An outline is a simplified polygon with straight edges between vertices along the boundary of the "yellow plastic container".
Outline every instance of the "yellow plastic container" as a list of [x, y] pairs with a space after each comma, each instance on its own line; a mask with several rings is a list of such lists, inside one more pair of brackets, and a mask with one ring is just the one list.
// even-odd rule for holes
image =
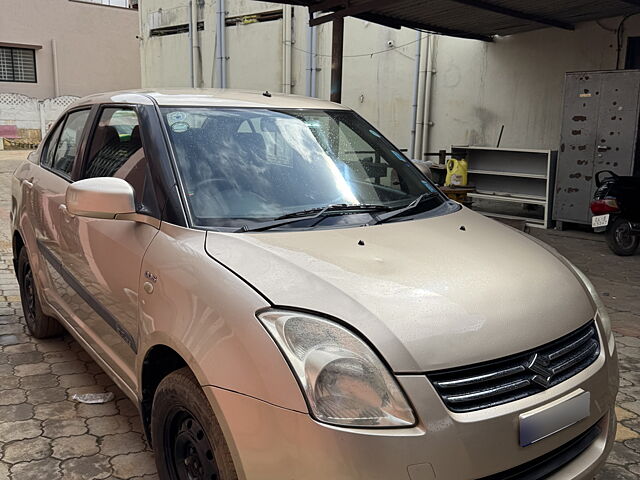
[[451, 158], [447, 163], [447, 171], [445, 183], [445, 186], [466, 186], [468, 178], [468, 163], [464, 158], [462, 159]]

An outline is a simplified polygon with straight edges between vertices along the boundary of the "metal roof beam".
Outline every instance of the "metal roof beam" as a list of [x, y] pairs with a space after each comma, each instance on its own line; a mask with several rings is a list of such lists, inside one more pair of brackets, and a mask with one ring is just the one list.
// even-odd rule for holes
[[343, 0], [339, 2], [332, 0], [325, 0], [319, 4], [308, 7], [311, 14], [320, 11], [337, 8], [336, 4], [346, 5], [346, 7], [325, 15], [313, 18], [310, 22], [310, 26], [314, 26], [348, 16], [352, 16], [369, 11], [376, 8], [388, 5], [388, 0], [369, 0], [362, 2], [357, 5], [350, 5], [348, 0]]
[[[482, 0], [449, 0], [449, 1], [489, 11], [503, 15], [526, 20], [545, 25], [573, 31], [576, 27], [572, 24], [553, 19], [540, 16], [492, 4]], [[640, 4], [640, 0], [635, 0], [635, 4]], [[630, 3], [634, 0], [624, 0]]]
[[447, 28], [403, 19], [392, 20], [386, 16], [370, 13], [364, 13], [355, 16], [361, 19], [367, 21], [398, 29], [402, 27], [412, 28], [417, 30], [449, 36], [483, 41], [488, 42], [493, 42], [492, 36], [470, 32]]
[[315, 13], [323, 11], [327, 11], [339, 8], [346, 8], [348, 5], [348, 0], [325, 0], [318, 3], [313, 4], [308, 6], [310, 13]]

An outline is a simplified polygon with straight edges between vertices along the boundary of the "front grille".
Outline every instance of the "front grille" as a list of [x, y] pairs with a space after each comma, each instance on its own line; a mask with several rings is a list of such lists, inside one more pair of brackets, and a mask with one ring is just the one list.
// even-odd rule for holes
[[567, 443], [556, 449], [546, 454], [531, 461], [503, 472], [478, 479], [479, 480], [544, 480], [558, 471], [575, 459], [588, 448], [600, 434], [602, 430], [597, 423], [583, 433]]
[[601, 351], [594, 320], [579, 329], [553, 342], [520, 354], [479, 364], [426, 374], [447, 407], [453, 412], [469, 412], [507, 403], [536, 394], [562, 382], [586, 368], [595, 361]]

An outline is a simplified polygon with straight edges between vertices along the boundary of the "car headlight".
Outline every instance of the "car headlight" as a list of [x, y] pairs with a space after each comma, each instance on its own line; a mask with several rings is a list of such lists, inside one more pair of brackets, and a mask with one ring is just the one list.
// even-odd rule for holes
[[412, 409], [395, 379], [375, 353], [360, 339], [348, 330], [334, 322], [310, 314], [288, 311], [272, 311], [261, 312], [258, 317], [276, 342], [289, 362], [301, 386], [309, 405], [311, 414], [319, 421], [334, 425], [352, 427], [409, 427], [416, 423]]

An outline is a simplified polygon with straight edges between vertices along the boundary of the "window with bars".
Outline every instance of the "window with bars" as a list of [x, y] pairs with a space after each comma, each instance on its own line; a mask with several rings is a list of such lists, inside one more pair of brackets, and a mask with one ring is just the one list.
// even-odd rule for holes
[[0, 81], [13, 82], [37, 83], [37, 79], [35, 57], [35, 50], [26, 48], [0, 47]]

